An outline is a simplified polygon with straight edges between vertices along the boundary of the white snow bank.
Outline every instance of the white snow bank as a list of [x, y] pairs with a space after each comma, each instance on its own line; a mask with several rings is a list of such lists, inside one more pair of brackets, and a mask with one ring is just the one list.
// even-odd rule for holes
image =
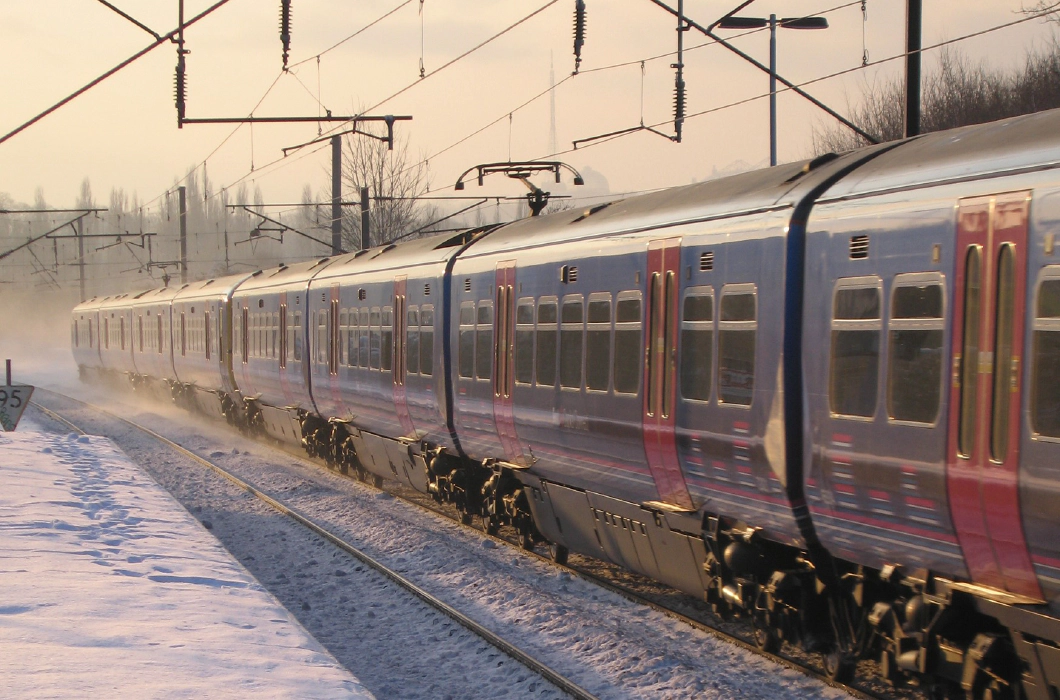
[[21, 432], [0, 434], [0, 686], [5, 697], [146, 697], [367, 698], [373, 697], [313, 639], [195, 519], [105, 438]]

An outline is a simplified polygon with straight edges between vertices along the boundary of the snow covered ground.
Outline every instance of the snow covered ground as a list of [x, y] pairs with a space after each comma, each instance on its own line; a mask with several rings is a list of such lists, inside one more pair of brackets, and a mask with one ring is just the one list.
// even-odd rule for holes
[[372, 697], [198, 522], [106, 438], [33, 432], [32, 420], [25, 420], [18, 432], [0, 434], [0, 687], [5, 697], [183, 697], [368, 698]]

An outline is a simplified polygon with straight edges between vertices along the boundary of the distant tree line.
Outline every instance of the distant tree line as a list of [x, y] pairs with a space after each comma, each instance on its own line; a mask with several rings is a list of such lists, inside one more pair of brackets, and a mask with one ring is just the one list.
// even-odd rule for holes
[[[1029, 52], [1022, 67], [1009, 74], [972, 61], [955, 49], [947, 47], [941, 51], [937, 67], [925, 74], [922, 83], [921, 132], [929, 132], [987, 122], [1060, 107], [1060, 42], [1055, 35], [1045, 48]], [[897, 76], [869, 85], [858, 105], [850, 110], [850, 120], [882, 142], [902, 138], [904, 131], [905, 76]], [[814, 128], [813, 147], [815, 154], [846, 151], [869, 144], [863, 138], [840, 125]]]

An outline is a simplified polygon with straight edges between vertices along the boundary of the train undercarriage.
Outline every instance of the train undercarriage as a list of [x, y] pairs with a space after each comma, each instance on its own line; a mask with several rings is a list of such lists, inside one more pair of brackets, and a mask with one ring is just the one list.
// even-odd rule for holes
[[378, 486], [386, 479], [395, 480], [456, 508], [464, 525], [480, 518], [485, 531], [493, 536], [503, 527], [513, 527], [523, 548], [545, 544], [556, 561], [564, 564], [570, 550], [612, 562], [700, 598], [722, 619], [745, 618], [752, 624], [754, 642], [766, 652], [780, 652], [785, 644], [820, 653], [826, 674], [839, 681], [849, 680], [859, 660], [875, 659], [881, 676], [894, 686], [918, 685], [934, 698], [977, 700], [1060, 700], [1060, 621], [1044, 607], [1006, 593], [892, 565], [876, 571], [835, 559], [819, 547], [800, 550], [767, 540], [757, 528], [710, 514], [704, 516], [666, 508], [664, 504], [635, 504], [537, 479], [523, 470], [492, 460], [475, 462], [422, 442], [393, 440], [361, 431], [346, 422], [326, 420], [304, 409], [267, 407], [253, 398], [206, 391], [172, 382], [162, 389], [151, 379], [130, 374], [124, 381], [140, 393], [168, 393], [173, 402], [186, 409], [220, 417], [244, 433], [300, 445], [310, 457], [322, 458], [328, 467]]

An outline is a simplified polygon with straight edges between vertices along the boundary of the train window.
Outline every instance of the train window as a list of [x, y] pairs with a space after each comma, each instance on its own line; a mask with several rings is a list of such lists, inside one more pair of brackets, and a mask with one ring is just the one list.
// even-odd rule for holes
[[381, 314], [380, 309], [377, 307], [369, 310], [369, 367], [372, 369], [380, 369], [380, 320]]
[[419, 338], [420, 334], [419, 325], [419, 311], [417, 307], [410, 307], [407, 312], [406, 353], [406, 374], [419, 374]]
[[684, 299], [680, 342], [681, 362], [680, 376], [682, 396], [686, 399], [705, 401], [710, 400], [713, 368], [713, 291], [711, 287], [691, 287]]
[[369, 368], [370, 348], [370, 312], [366, 307], [359, 310], [359, 331], [358, 354], [358, 365], [362, 368]]
[[327, 364], [328, 356], [328, 346], [327, 342], [328, 338], [327, 327], [327, 311], [322, 309], [317, 312], [315, 342], [315, 362], [318, 364]]
[[389, 307], [384, 307], [382, 311], [380, 328], [381, 332], [380, 353], [381, 369], [385, 371], [390, 371], [392, 367], [393, 335], [393, 328], [392, 309]]
[[936, 273], [896, 275], [892, 297], [889, 333], [887, 403], [889, 416], [892, 420], [931, 424], [935, 422], [940, 405], [944, 322], [942, 276]]
[[302, 360], [303, 340], [302, 311], [294, 311], [291, 315], [291, 320], [289, 323], [289, 331], [291, 335], [290, 345], [292, 349], [292, 361], [299, 362]]
[[475, 345], [475, 307], [474, 302], [463, 302], [460, 307], [459, 348], [459, 377], [470, 378], [474, 376], [475, 363], [474, 359]]
[[982, 247], [977, 245], [968, 247], [965, 264], [965, 277], [963, 331], [961, 359], [960, 399], [961, 407], [958, 430], [958, 451], [962, 456], [969, 457], [974, 446], [975, 425], [978, 387], [981, 285]]
[[611, 299], [609, 294], [597, 295], [590, 295], [587, 312], [586, 351], [586, 389], [597, 391], [607, 391], [609, 387], [611, 358]]
[[997, 279], [995, 313], [995, 331], [990, 452], [993, 459], [999, 462], [1007, 458], [1008, 452], [1010, 429], [1011, 395], [1010, 384], [1017, 387], [1018, 379], [1013, 370], [1013, 342], [1016, 299], [1016, 269], [1014, 244], [1008, 243], [1000, 246], [997, 264]]
[[854, 417], [871, 417], [876, 413], [881, 325], [881, 282], [875, 277], [840, 279], [834, 292], [831, 328], [831, 361], [829, 391], [831, 412], [836, 415]]
[[560, 387], [580, 389], [582, 382], [582, 360], [584, 352], [583, 302], [580, 296], [564, 298], [561, 310], [560, 343]]
[[558, 309], [556, 297], [549, 297], [539, 300], [537, 312], [536, 343], [535, 365], [536, 369], [536, 385], [541, 386], [555, 386], [556, 380], [556, 358], [558, 342]]
[[422, 376], [431, 376], [433, 371], [434, 353], [433, 339], [434, 335], [434, 322], [433, 305], [423, 305], [420, 310], [420, 349], [419, 368]]
[[493, 341], [493, 308], [492, 301], [481, 300], [477, 310], [476, 349], [475, 375], [478, 379], [489, 380], [491, 377]]
[[[163, 319], [161, 313], [157, 317], [157, 352], [162, 355], [163, 349]], [[90, 326], [90, 332], [91, 330], [91, 324]]]
[[348, 321], [345, 330], [344, 342], [346, 347], [346, 365], [350, 367], [356, 367], [358, 363], [358, 338], [359, 334], [358, 317], [358, 310], [355, 308], [350, 308], [348, 316]]
[[720, 402], [745, 406], [752, 404], [754, 389], [755, 359], [757, 324], [757, 310], [756, 287], [752, 284], [739, 284], [722, 287], [718, 331], [718, 398]]
[[123, 351], [125, 348], [125, 333], [124, 314], [120, 319], [120, 346]]
[[1045, 269], [1046, 278], [1039, 285], [1035, 307], [1036, 311], [1033, 326], [1032, 374], [1030, 407], [1032, 429], [1038, 437], [1060, 438], [1060, 391], [1056, 391], [1060, 383], [1060, 266], [1051, 266]]
[[534, 326], [534, 302], [533, 298], [518, 299], [516, 314], [515, 351], [515, 382], [523, 384], [530, 384], [533, 380]]
[[640, 359], [643, 354], [643, 347], [641, 343], [641, 303], [640, 292], [628, 291], [619, 293], [615, 306], [614, 355], [614, 390], [619, 393], [637, 393], [641, 374]]

